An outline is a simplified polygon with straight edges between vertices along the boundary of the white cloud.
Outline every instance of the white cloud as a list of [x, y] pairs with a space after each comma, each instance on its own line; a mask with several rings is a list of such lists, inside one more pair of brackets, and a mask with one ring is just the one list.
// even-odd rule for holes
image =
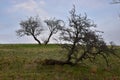
[[42, 0], [38, 3], [43, 6], [45, 5], [45, 1]]
[[26, 1], [18, 2], [17, 1], [15, 2], [14, 3], [8, 10], [8, 12], [13, 13], [20, 12], [24, 12], [25, 13], [34, 15], [39, 14], [43, 17], [48, 16], [47, 12], [42, 8], [44, 8], [46, 3], [44, 2], [46, 1], [41, 0], [37, 1], [33, 0], [24, 0]]
[[17, 4], [13, 6], [15, 10], [23, 9], [28, 11], [32, 11], [37, 7], [37, 3], [35, 1], [31, 0], [30, 1], [21, 3], [19, 4]]

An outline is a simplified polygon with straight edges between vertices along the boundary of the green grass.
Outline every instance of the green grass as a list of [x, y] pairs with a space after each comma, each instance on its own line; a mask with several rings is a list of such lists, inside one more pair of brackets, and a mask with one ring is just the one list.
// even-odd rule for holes
[[[67, 52], [61, 50], [61, 49], [58, 45], [52, 44], [46, 45], [48, 46], [43, 45], [31, 44], [1, 44], [0, 47], [0, 80], [120, 80], [120, 61], [118, 58], [111, 56], [109, 59], [111, 67], [107, 68], [103, 58], [100, 57], [96, 59], [95, 63], [91, 63], [87, 60], [85, 61], [81, 64], [75, 66], [63, 65], [65, 66], [55, 65], [42, 65], [38, 62], [42, 62], [45, 59], [50, 59], [65, 60], [65, 54], [63, 54]], [[120, 49], [117, 52], [119, 55]]]

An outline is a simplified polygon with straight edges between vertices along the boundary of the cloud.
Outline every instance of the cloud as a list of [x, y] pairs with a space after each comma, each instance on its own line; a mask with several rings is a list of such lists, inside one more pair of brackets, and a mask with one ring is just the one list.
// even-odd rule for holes
[[37, 10], [39, 6], [40, 7], [46, 4], [44, 3], [46, 2], [42, 1], [37, 2], [34, 0], [28, 0], [25, 2], [18, 3], [14, 5], [13, 6], [14, 11], [21, 10], [21, 9], [24, 10], [33, 12], [36, 8]]
[[16, 2], [18, 1], [13, 2], [13, 4], [7, 11], [10, 13], [17, 13], [18, 12], [22, 13], [33, 14], [31, 15], [35, 14], [33, 15], [40, 14], [41, 14], [42, 18], [44, 15], [44, 17], [49, 15], [48, 14], [43, 8], [44, 8], [46, 3], [45, 2], [44, 0], [34, 1], [36, 0], [27, 0], [23, 1], [19, 2], [20, 1]]
[[46, 4], [45, 1], [41, 0], [39, 3], [40, 5], [44, 6]]
[[13, 7], [15, 11], [22, 9], [29, 11], [34, 11], [35, 8], [37, 8], [37, 3], [35, 1], [31, 0], [30, 1], [21, 3], [19, 4], [14, 5]]

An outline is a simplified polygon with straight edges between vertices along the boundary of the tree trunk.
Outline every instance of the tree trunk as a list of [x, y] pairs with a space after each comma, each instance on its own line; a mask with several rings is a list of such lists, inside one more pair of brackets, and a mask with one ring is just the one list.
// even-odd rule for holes
[[45, 41], [45, 45], [47, 45], [53, 33], [54, 32], [51, 32], [46, 42]]
[[35, 41], [36, 40], [37, 41], [40, 46], [41, 44], [41, 43], [37, 38], [35, 35], [32, 35]]
[[68, 54], [68, 58], [66, 62], [69, 63], [70, 63], [72, 53], [73, 55], [75, 50], [75, 43], [76, 45], [75, 41], [71, 49]]

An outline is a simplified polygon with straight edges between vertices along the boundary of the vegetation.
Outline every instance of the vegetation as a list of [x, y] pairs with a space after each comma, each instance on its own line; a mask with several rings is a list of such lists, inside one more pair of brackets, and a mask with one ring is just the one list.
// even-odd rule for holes
[[[109, 46], [106, 44], [100, 34], [101, 31], [98, 31], [94, 29], [97, 26], [91, 20], [87, 18], [87, 15], [83, 16], [76, 14], [75, 5], [71, 11], [70, 10], [70, 15], [68, 24], [64, 24], [66, 23], [62, 20], [50, 19], [44, 21], [47, 25], [49, 32], [50, 32], [48, 36], [47, 40], [44, 41], [45, 45], [41, 44], [40, 40], [36, 37], [40, 35], [43, 30], [43, 28], [42, 24], [37, 17], [35, 18], [31, 17], [27, 20], [20, 23], [21, 27], [22, 28], [17, 31], [16, 31], [19, 36], [25, 36], [23, 35], [31, 36], [41, 45], [29, 44], [4, 45], [0, 45], [0, 67], [1, 73], [0, 71], [1, 77], [2, 79], [6, 79], [10, 78], [11, 80], [15, 79], [38, 80], [70, 80], [68, 79], [75, 80], [80, 80], [78, 79], [87, 80], [97, 80], [95, 79], [102, 80], [116, 80], [120, 79], [119, 75], [120, 71], [119, 66], [120, 60], [120, 56], [119, 52], [120, 51], [116, 52], [119, 47], [115, 47], [112, 42], [111, 42]], [[64, 43], [57, 45], [59, 44], [51, 44], [47, 45], [51, 38], [53, 34], [56, 34], [60, 30], [60, 34], [59, 39]], [[105, 63], [105, 61], [107, 63], [107, 67]], [[116, 56], [117, 58], [113, 57]]]
[[[47, 58], [47, 60], [50, 59], [59, 60], [63, 61], [67, 59], [66, 58], [67, 54], [62, 54], [63, 52], [66, 53], [67, 51], [65, 50], [63, 51], [60, 46], [59, 46], [55, 44], [48, 44], [47, 46], [43, 45], [31, 44], [8, 44], [1, 44], [0, 47], [0, 80], [71, 80], [97, 80], [120, 80], [120, 67], [119, 69], [120, 63], [120, 59], [111, 56], [108, 58], [110, 66], [108, 67], [106, 67], [106, 63], [105, 65], [103, 58], [102, 60], [102, 56], [96, 57], [96, 60], [92, 63], [87, 59], [80, 63], [80, 64], [73, 66], [67, 65], [67, 64], [62, 66], [60, 65], [45, 65], [44, 63]], [[116, 47], [118, 48], [117, 54], [120, 55], [119, 53], [120, 51], [120, 47]]]
[[108, 47], [103, 39], [100, 34], [100, 31], [96, 31], [94, 28], [96, 27], [96, 23], [95, 25], [91, 20], [87, 18], [87, 15], [83, 16], [79, 15], [76, 14], [75, 5], [74, 8], [70, 11], [70, 15], [68, 27], [64, 27], [62, 30], [60, 37], [60, 39], [64, 41], [66, 43], [62, 45], [62, 48], [66, 49], [68, 53], [67, 54], [67, 58], [66, 63], [69, 64], [76, 64], [86, 59], [89, 59], [91, 62], [95, 60], [97, 56], [102, 56], [105, 60], [107, 64], [107, 66], [109, 66], [108, 62], [107, 57], [112, 54], [114, 55], [118, 55], [116, 54], [115, 53], [115, 49], [113, 43], [112, 45]]

